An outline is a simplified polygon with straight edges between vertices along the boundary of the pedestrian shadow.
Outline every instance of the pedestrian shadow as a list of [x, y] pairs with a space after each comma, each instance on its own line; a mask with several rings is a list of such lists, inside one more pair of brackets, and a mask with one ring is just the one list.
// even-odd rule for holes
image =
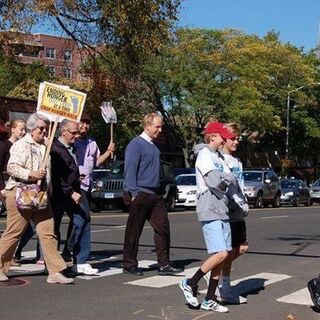
[[265, 290], [265, 282], [269, 279], [259, 278], [249, 278], [251, 279], [246, 279], [240, 282], [233, 287], [240, 295], [244, 296], [251, 295], [255, 295], [260, 293], [258, 292]]

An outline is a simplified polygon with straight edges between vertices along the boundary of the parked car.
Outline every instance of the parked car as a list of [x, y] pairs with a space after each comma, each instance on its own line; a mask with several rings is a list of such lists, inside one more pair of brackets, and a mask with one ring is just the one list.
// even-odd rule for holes
[[320, 179], [319, 179], [314, 182], [314, 183], [310, 185], [310, 191], [311, 203], [315, 202], [320, 203]]
[[272, 204], [273, 207], [280, 207], [280, 199], [281, 193], [279, 179], [275, 172], [271, 169], [245, 169], [243, 173], [244, 177], [244, 192], [247, 198], [249, 204], [253, 204], [255, 208], [260, 208], [267, 204]]
[[310, 193], [309, 189], [303, 180], [297, 179], [284, 179], [280, 181], [281, 189], [281, 196], [280, 200], [281, 204], [287, 204], [295, 206], [298, 206], [299, 204], [303, 204], [307, 206], [311, 206], [311, 200]]
[[195, 168], [174, 168], [174, 174], [176, 178], [178, 175], [185, 174], [195, 174]]
[[196, 175], [194, 174], [180, 174], [175, 178], [178, 189], [178, 196], [176, 202], [176, 207], [195, 207], [196, 205]]
[[[93, 176], [94, 181], [91, 196], [91, 209], [94, 211], [99, 211], [111, 207], [116, 207], [126, 211], [126, 207], [122, 200], [124, 183], [124, 161], [116, 161], [113, 165], [110, 170], [104, 169], [100, 169], [94, 170]], [[171, 163], [163, 161], [160, 162], [160, 188], [169, 211], [174, 210], [178, 191], [174, 177], [173, 168]]]

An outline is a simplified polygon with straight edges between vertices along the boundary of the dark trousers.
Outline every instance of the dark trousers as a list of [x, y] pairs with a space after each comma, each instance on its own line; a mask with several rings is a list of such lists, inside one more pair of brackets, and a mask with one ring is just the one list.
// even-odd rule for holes
[[159, 266], [166, 266], [169, 262], [170, 234], [170, 228], [166, 206], [162, 197], [161, 196], [142, 192], [141, 191], [132, 203], [130, 193], [125, 193], [123, 199], [129, 210], [129, 215], [126, 226], [124, 247], [123, 262], [123, 267], [127, 268], [138, 265], [137, 256], [138, 252], [139, 240], [146, 220], [147, 219], [154, 230], [154, 242]]

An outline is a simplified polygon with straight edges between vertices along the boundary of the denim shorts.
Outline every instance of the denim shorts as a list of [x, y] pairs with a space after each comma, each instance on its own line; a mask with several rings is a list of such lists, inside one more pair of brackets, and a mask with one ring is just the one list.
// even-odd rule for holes
[[202, 221], [201, 223], [204, 237], [208, 253], [210, 254], [225, 251], [232, 251], [231, 238], [231, 230], [230, 225], [228, 220], [213, 220], [211, 221]]

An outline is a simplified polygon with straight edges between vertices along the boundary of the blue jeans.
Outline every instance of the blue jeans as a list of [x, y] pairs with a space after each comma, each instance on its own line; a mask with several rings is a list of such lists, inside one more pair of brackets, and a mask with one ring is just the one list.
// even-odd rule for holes
[[52, 207], [54, 216], [55, 224], [55, 232], [60, 235], [60, 230], [59, 232], [62, 217], [65, 212], [72, 218], [73, 222], [73, 226], [71, 234], [69, 239], [67, 239], [69, 249], [71, 249], [73, 253], [73, 264], [82, 264], [86, 262], [90, 257], [90, 244], [91, 240], [90, 233], [90, 209], [87, 192], [81, 190], [82, 200], [79, 206], [70, 198], [61, 200], [56, 199], [52, 200]]

